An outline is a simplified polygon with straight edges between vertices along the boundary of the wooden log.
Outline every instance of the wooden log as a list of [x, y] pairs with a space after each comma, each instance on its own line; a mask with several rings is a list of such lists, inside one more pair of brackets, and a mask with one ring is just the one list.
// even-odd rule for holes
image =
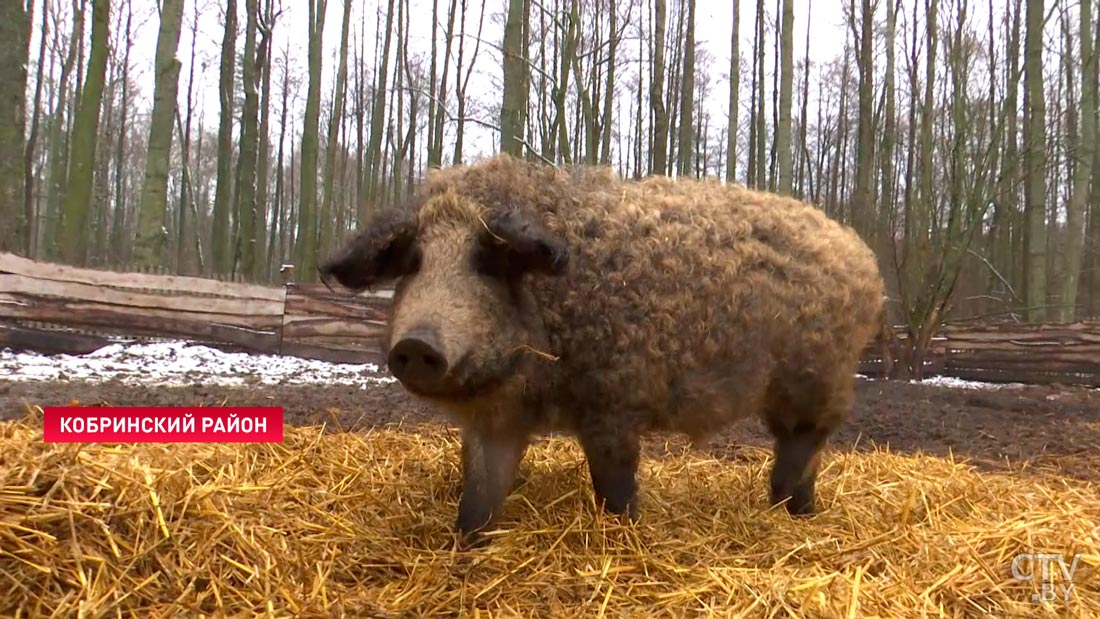
[[1006, 341], [1029, 342], [1079, 342], [1100, 343], [1100, 330], [1095, 332], [1082, 330], [1064, 329], [1023, 330], [1015, 329], [1011, 331], [991, 331], [959, 332], [948, 334], [947, 339], [951, 342], [989, 342]]
[[0, 349], [9, 348], [17, 352], [33, 352], [50, 355], [56, 354], [81, 355], [91, 353], [112, 343], [107, 338], [68, 331], [54, 331], [28, 328], [12, 325], [6, 325], [0, 324]]
[[243, 317], [236, 324], [226, 321], [213, 321], [210, 314], [149, 310], [136, 311], [129, 307], [45, 297], [38, 298], [0, 295], [0, 318], [13, 319], [26, 319], [63, 325], [96, 328], [110, 331], [123, 335], [141, 335], [157, 337], [176, 337], [188, 340], [232, 343], [259, 352], [278, 353], [281, 325], [278, 317], [270, 317], [260, 321], [254, 319], [251, 325], [246, 325]]
[[49, 297], [94, 302], [137, 309], [157, 309], [173, 311], [224, 315], [228, 321], [249, 323], [252, 316], [282, 316], [284, 308], [284, 301], [261, 300], [246, 298], [214, 298], [189, 296], [186, 290], [174, 290], [172, 295], [149, 294], [88, 284], [39, 280], [20, 275], [0, 274], [0, 293], [30, 297]]
[[1018, 370], [1006, 371], [958, 368], [950, 371], [946, 376], [967, 380], [1002, 383], [1047, 384], [1069, 384], [1093, 386], [1100, 387], [1100, 375], [1095, 374], [1087, 375], [1077, 375], [1065, 373], [1049, 373], [1037, 371]]
[[1100, 372], [1100, 353], [1079, 353], [1072, 350], [1055, 347], [1036, 350], [978, 350], [970, 351], [964, 350], [952, 351], [949, 358], [952, 363], [964, 361], [973, 362], [1014, 362], [1026, 364], [1042, 363], [1052, 361], [1071, 363], [1078, 363], [1096, 368], [1096, 372]]
[[953, 359], [946, 365], [946, 371], [950, 372], [960, 369], [1018, 371], [1031, 371], [1054, 372], [1087, 375], [1100, 374], [1097, 370], [1097, 366], [1093, 363], [1074, 361], [1062, 361], [1043, 358], [1044, 359], [1020, 360], [1011, 361], [982, 359], [978, 360], [966, 359]]
[[953, 352], [966, 350], [979, 351], [1017, 351], [1032, 354], [1041, 354], [1049, 350], [1062, 350], [1092, 354], [1100, 354], [1100, 345], [1087, 342], [1064, 342], [1060, 343], [1044, 342], [990, 341], [967, 341], [953, 340], [948, 348]]
[[218, 296], [230, 296], [240, 299], [264, 300], [282, 303], [286, 292], [284, 288], [269, 287], [251, 284], [236, 283], [230, 286], [215, 280], [192, 277], [118, 272], [71, 267], [66, 265], [33, 261], [10, 253], [0, 252], [0, 273], [14, 274], [45, 281], [66, 282], [131, 289], [148, 289], [177, 291], [188, 291], [199, 294]]
[[330, 348], [306, 343], [290, 341], [283, 341], [281, 350], [281, 354], [285, 355], [336, 363], [384, 365], [385, 360], [378, 347], [358, 349], [338, 348]]

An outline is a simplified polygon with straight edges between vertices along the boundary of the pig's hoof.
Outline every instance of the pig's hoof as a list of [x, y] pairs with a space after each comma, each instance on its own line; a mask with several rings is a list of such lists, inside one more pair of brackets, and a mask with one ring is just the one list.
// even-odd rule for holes
[[605, 499], [601, 500], [603, 509], [608, 514], [615, 516], [628, 523], [636, 523], [638, 520], [638, 508], [636, 498], [633, 497], [625, 501], [621, 500]]
[[467, 532], [458, 531], [457, 540], [457, 549], [460, 551], [466, 551], [478, 549], [487, 546], [490, 539], [479, 531]]
[[816, 513], [813, 496], [805, 493], [796, 491], [791, 495], [784, 496], [773, 494], [771, 497], [771, 506], [777, 506], [782, 503], [788, 514], [794, 517], [806, 517], [814, 515]]

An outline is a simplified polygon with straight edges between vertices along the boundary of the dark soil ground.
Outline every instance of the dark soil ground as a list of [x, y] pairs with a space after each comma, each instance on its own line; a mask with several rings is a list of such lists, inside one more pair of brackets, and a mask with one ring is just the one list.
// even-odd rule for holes
[[[896, 453], [924, 453], [970, 461], [984, 468], [1024, 470], [1100, 481], [1100, 390], [1058, 386], [1032, 386], [999, 390], [971, 390], [919, 384], [860, 380], [853, 416], [831, 441], [832, 449], [859, 449], [887, 448]], [[160, 406], [200, 405], [283, 406], [288, 424], [307, 425], [326, 423], [335, 429], [352, 430], [398, 424], [414, 426], [443, 420], [429, 407], [413, 399], [396, 383], [363, 389], [347, 386], [266, 386], [232, 387], [197, 385], [186, 387], [131, 386], [117, 383], [55, 382], [0, 382], [0, 420], [23, 416], [31, 405], [67, 405], [74, 399], [83, 405]], [[770, 447], [768, 434], [757, 420], [746, 420], [714, 439], [706, 449], [717, 457], [734, 457], [743, 447]], [[650, 451], [661, 441], [650, 441]]]

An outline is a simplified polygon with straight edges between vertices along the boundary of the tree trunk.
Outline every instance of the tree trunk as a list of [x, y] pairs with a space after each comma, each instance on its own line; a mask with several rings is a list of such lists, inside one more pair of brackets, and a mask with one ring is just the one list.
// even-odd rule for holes
[[684, 45], [684, 54], [683, 71], [681, 80], [679, 133], [678, 138], [678, 167], [677, 171], [679, 176], [689, 176], [695, 167], [692, 156], [694, 152], [693, 142], [695, 81], [695, 12], [696, 0], [686, 0], [687, 8], [686, 37]]
[[666, 0], [655, 0], [656, 19], [655, 24], [653, 69], [650, 93], [651, 105], [654, 117], [653, 134], [653, 146], [650, 156], [650, 166], [649, 171], [651, 175], [664, 175], [667, 167], [668, 147], [668, 113], [664, 99], [665, 55]]
[[317, 193], [317, 171], [321, 73], [322, 67], [322, 42], [327, 0], [308, 0], [308, 56], [309, 74], [300, 162], [301, 192], [298, 213], [298, 232], [295, 247], [298, 279], [305, 281], [314, 281], [316, 274], [317, 254], [317, 230], [318, 220], [316, 211]]
[[[197, 236], [196, 220], [188, 218], [188, 195], [192, 206], [195, 199], [193, 191], [189, 194], [188, 184], [181, 182], [179, 196], [179, 216], [177, 245], [176, 272], [180, 274], [196, 274], [194, 264], [188, 257], [188, 248]], [[189, 174], [191, 162], [190, 151], [194, 103], [193, 92], [194, 88], [196, 51], [197, 46], [198, 16], [196, 13], [191, 26], [191, 52], [187, 91], [186, 117], [181, 137], [181, 164], [184, 174]]]
[[736, 176], [737, 154], [738, 104], [739, 95], [740, 61], [739, 55], [740, 0], [732, 1], [733, 9], [731, 43], [729, 103], [728, 107], [729, 111], [728, 116], [726, 155], [726, 181], [730, 183], [735, 182]]
[[[65, 111], [70, 105], [69, 85], [77, 54], [77, 49], [82, 46], [76, 43], [84, 39], [84, 6], [73, 0], [73, 27], [65, 60], [62, 65], [57, 87], [58, 91], [57, 97], [51, 116], [49, 131], [49, 151], [46, 165], [49, 170], [49, 178], [47, 192], [45, 224], [41, 233], [46, 258], [52, 260], [60, 257], [59, 235], [61, 228], [61, 218], [68, 174], [69, 151], [71, 140], [64, 127], [65, 119], [73, 116]], [[80, 91], [74, 90], [70, 98], [75, 99]], [[125, 92], [126, 86], [125, 81], [123, 87]]]
[[[858, 39], [857, 61], [859, 73], [859, 115], [857, 143], [856, 178], [852, 206], [852, 221], [857, 231], [866, 239], [870, 238], [873, 228], [873, 192], [872, 187], [874, 160], [873, 78], [874, 74], [873, 59], [873, 14], [870, 0], [861, 0], [861, 25]], [[856, 17], [854, 0], [850, 1], [852, 25], [854, 30]]]
[[886, 38], [886, 60], [884, 86], [885, 105], [881, 152], [881, 189], [877, 235], [880, 241], [877, 246], [883, 257], [892, 249], [893, 218], [895, 210], [894, 185], [896, 125], [895, 51], [897, 11], [900, 7], [900, 0], [886, 0], [887, 9]]
[[791, 195], [793, 184], [792, 180], [793, 166], [791, 143], [793, 64], [793, 26], [794, 20], [792, 0], [783, 0], [779, 97], [779, 108], [776, 139], [777, 175], [777, 192], [783, 195]]
[[[604, 94], [603, 112], [601, 125], [602, 139], [600, 161], [601, 165], [607, 166], [611, 163], [612, 111], [614, 100], [615, 70], [617, 49], [620, 37], [616, 4], [609, 3], [610, 32], [608, 66]], [[625, 158], [622, 153], [620, 148], [620, 157]]]
[[256, 237], [256, 172], [258, 156], [258, 82], [261, 76], [257, 69], [256, 54], [256, 35], [259, 23], [259, 0], [244, 0], [246, 15], [245, 43], [241, 61], [242, 69], [243, 102], [234, 195], [234, 247], [232, 273], [239, 273], [246, 278], [252, 278], [257, 270], [255, 247], [260, 242]]
[[1044, 0], [1026, 0], [1027, 9], [1025, 51], [1025, 106], [1027, 110], [1025, 172], [1026, 197], [1025, 206], [1025, 215], [1027, 222], [1024, 241], [1025, 249], [1025, 299], [1028, 307], [1027, 316], [1030, 321], [1043, 321], [1046, 316], [1045, 306], [1047, 302], [1046, 257], [1047, 236], [1046, 223], [1046, 193], [1045, 170], [1046, 148], [1046, 117], [1043, 66], [1043, 38]]
[[321, 253], [327, 255], [331, 248], [330, 222], [334, 220], [334, 204], [336, 161], [339, 150], [339, 131], [344, 114], [345, 91], [347, 72], [347, 48], [351, 9], [351, 0], [344, 0], [344, 7], [341, 30], [340, 45], [338, 52], [338, 67], [334, 92], [334, 97], [326, 140], [326, 154], [323, 175], [322, 203], [319, 221], [319, 237], [318, 248]]
[[443, 65], [442, 72], [439, 79], [437, 109], [434, 119], [434, 130], [429, 144], [428, 159], [428, 167], [441, 167], [442, 160], [444, 129], [444, 122], [446, 118], [446, 111], [448, 74], [450, 66], [452, 43], [454, 39], [454, 25], [457, 6], [457, 0], [451, 0], [448, 12], [448, 23], [446, 28]]
[[384, 133], [389, 58], [392, 38], [394, 0], [389, 0], [385, 23], [384, 45], [374, 88], [371, 115], [371, 136], [367, 156], [368, 160], [367, 199], [360, 201], [359, 223], [366, 222], [368, 210], [378, 200], [380, 193], [380, 177], [382, 166], [382, 141]]
[[71, 163], [60, 237], [62, 258], [70, 264], [82, 265], [86, 257], [88, 217], [92, 195], [93, 175], [98, 134], [101, 102], [105, 79], [110, 9], [109, 0], [93, 0], [93, 22], [90, 53], [85, 84], [80, 94], [80, 102], [73, 126]]
[[[796, 176], [798, 180], [798, 198], [807, 199], [807, 175], [812, 175], [813, 170], [809, 164], [810, 154], [807, 142], [808, 124], [809, 91], [810, 87], [810, 36], [812, 28], [808, 27], [806, 34], [803, 70], [802, 99], [801, 101], [799, 146], [800, 154], [798, 170]], [[812, 2], [807, 0], [807, 23], [812, 25]]]
[[289, 45], [285, 48], [283, 59], [281, 86], [280, 128], [276, 161], [276, 179], [275, 194], [276, 206], [269, 239], [268, 250], [271, 268], [273, 272], [281, 272], [281, 262], [286, 253], [288, 222], [289, 217], [285, 211], [285, 204], [293, 204], [293, 200], [288, 202], [284, 185], [285, 172], [284, 161], [284, 150], [286, 134], [290, 84]]
[[222, 274], [230, 272], [229, 234], [230, 230], [230, 212], [233, 193], [233, 126], [235, 93], [234, 82], [236, 55], [235, 47], [237, 27], [237, 9], [236, 0], [227, 0], [225, 7], [225, 20], [221, 56], [219, 89], [220, 103], [220, 114], [218, 140], [217, 177], [212, 217], [211, 240], [210, 244], [211, 268], [214, 273]]
[[29, 246], [29, 231], [31, 222], [24, 210], [24, 169], [25, 139], [24, 128], [30, 25], [30, 15], [25, 9], [23, 0], [9, 0], [0, 7], [0, 83], [4, 83], [4, 92], [0, 96], [0, 118], [7, 119], [0, 124], [0, 221], [8, 222], [0, 227], [0, 251], [26, 253]]
[[38, 256], [37, 238], [39, 226], [36, 221], [35, 181], [34, 162], [41, 115], [41, 97], [46, 76], [44, 72], [48, 34], [49, 12], [50, 2], [43, 0], [42, 5], [42, 16], [36, 82], [30, 129], [24, 152], [24, 189], [23, 193], [25, 230], [25, 255], [34, 259]]
[[[1086, 245], [1090, 250], [1087, 272], [1092, 276], [1086, 278], [1086, 282], [1090, 281], [1087, 288], [1089, 292], [1087, 301], [1088, 305], [1086, 315], [1095, 318], [1100, 318], [1100, 148], [1094, 152], [1092, 187], [1089, 200], [1090, 204], [1090, 211], [1087, 229], [1087, 241]], [[1094, 90], [1094, 98], [1100, 104], [1100, 58], [1093, 62], [1093, 74], [1092, 79]], [[1100, 20], [1094, 29], [1093, 54], [1100, 54]]]
[[155, 82], [143, 186], [138, 218], [138, 226], [134, 257], [136, 264], [149, 267], [159, 265], [163, 258], [167, 237], [165, 225], [168, 212], [167, 188], [173, 133], [173, 122], [177, 109], [178, 80], [181, 64], [176, 56], [183, 18], [183, 0], [161, 0], [160, 24], [155, 57]]
[[269, 193], [270, 131], [271, 68], [273, 31], [277, 17], [273, 0], [265, 0], [265, 6], [260, 27], [260, 39], [256, 60], [257, 69], [260, 73], [261, 87], [260, 106], [259, 155], [256, 167], [256, 185], [255, 204], [253, 261], [254, 267], [251, 275], [254, 281], [267, 281], [269, 277], [267, 254], [269, 243], [264, 240], [268, 230]]
[[500, 115], [500, 152], [520, 158], [523, 154], [524, 127], [522, 121], [523, 116], [522, 111], [526, 106], [526, 92], [527, 50], [522, 47], [522, 32], [526, 16], [524, 12], [525, 0], [508, 0], [507, 20], [505, 26], [503, 44], [503, 94]]
[[132, 21], [133, 13], [128, 3], [125, 39], [127, 43], [123, 57], [121, 74], [120, 117], [115, 150], [114, 172], [115, 199], [110, 237], [110, 245], [109, 260], [120, 264], [125, 260], [127, 240], [126, 219], [130, 201], [123, 190], [126, 172], [124, 164], [126, 154], [130, 150], [128, 137], [130, 112], [129, 61], [132, 48]]
[[766, 170], [765, 147], [766, 140], [765, 103], [765, 20], [764, 0], [759, 0], [757, 11], [757, 35], [759, 44], [756, 48], [757, 54], [757, 75], [755, 81], [757, 87], [755, 120], [756, 126], [755, 180], [757, 188], [764, 188], [766, 184]]
[[1097, 57], [1093, 47], [1091, 2], [1084, 0], [1079, 5], [1080, 14], [1079, 35], [1081, 73], [1080, 126], [1079, 136], [1075, 151], [1075, 170], [1072, 193], [1067, 206], [1067, 234], [1063, 256], [1060, 319], [1066, 322], [1072, 321], [1075, 317], [1085, 233], [1085, 218], [1095, 157], [1097, 133], [1096, 69]]

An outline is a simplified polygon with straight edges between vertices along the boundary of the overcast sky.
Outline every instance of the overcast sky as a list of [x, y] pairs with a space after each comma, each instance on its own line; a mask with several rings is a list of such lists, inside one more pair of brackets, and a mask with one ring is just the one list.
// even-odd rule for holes
[[[223, 0], [186, 0], [185, 21], [178, 54], [183, 66], [180, 77], [180, 102], [184, 106], [192, 43], [190, 25], [198, 13], [198, 26], [195, 86], [199, 114], [204, 114], [207, 128], [216, 126], [218, 110], [218, 68], [224, 8]], [[731, 49], [732, 3], [728, 0], [698, 0], [696, 32], [697, 43], [716, 59], [712, 72], [712, 93], [704, 104], [724, 126], [728, 84], [726, 76]], [[843, 20], [843, 0], [794, 0], [795, 57], [802, 59], [808, 26], [810, 30], [810, 59], [816, 64], [841, 56], [846, 35]], [[146, 110], [151, 100], [153, 63], [158, 25], [156, 0], [132, 0], [135, 30], [131, 64], [140, 93], [138, 107]], [[296, 106], [298, 124], [305, 96], [308, 11], [305, 0], [281, 0], [284, 9], [275, 29], [275, 55], [278, 59], [289, 45], [292, 72], [302, 78]], [[491, 45], [482, 44], [469, 95], [488, 102], [499, 98], [500, 54]], [[336, 51], [339, 41], [343, 4], [340, 0], [329, 0], [324, 35], [324, 82], [321, 99], [330, 97], [336, 70]], [[499, 46], [506, 0], [469, 0], [468, 35], [476, 33], [481, 1], [487, 3], [483, 39]], [[410, 39], [411, 53], [426, 53], [430, 48], [432, 0], [412, 0]], [[352, 29], [357, 31], [362, 23], [367, 33], [367, 56], [372, 59], [377, 13], [386, 8], [386, 0], [352, 0]], [[751, 51], [755, 1], [741, 0], [741, 51], [746, 60]], [[471, 156], [492, 150], [494, 135], [489, 130], [468, 126], [466, 153]], [[984, 29], [988, 4], [981, 2], [970, 18], [975, 25]], [[767, 69], [770, 75], [773, 54], [769, 43]], [[273, 96], [278, 96], [277, 71], [273, 79]], [[768, 13], [774, 14], [776, 1], [768, 0]], [[239, 7], [241, 29], [244, 25], [243, 7]], [[114, 11], [120, 11], [122, 2], [112, 2]], [[440, 0], [441, 11], [445, 10], [448, 0]], [[243, 36], [238, 36], [238, 49], [243, 48]], [[117, 13], [112, 15], [112, 28], [117, 24]], [[1005, 0], [995, 0], [995, 6], [1001, 7]], [[32, 43], [33, 55], [38, 47]]]

